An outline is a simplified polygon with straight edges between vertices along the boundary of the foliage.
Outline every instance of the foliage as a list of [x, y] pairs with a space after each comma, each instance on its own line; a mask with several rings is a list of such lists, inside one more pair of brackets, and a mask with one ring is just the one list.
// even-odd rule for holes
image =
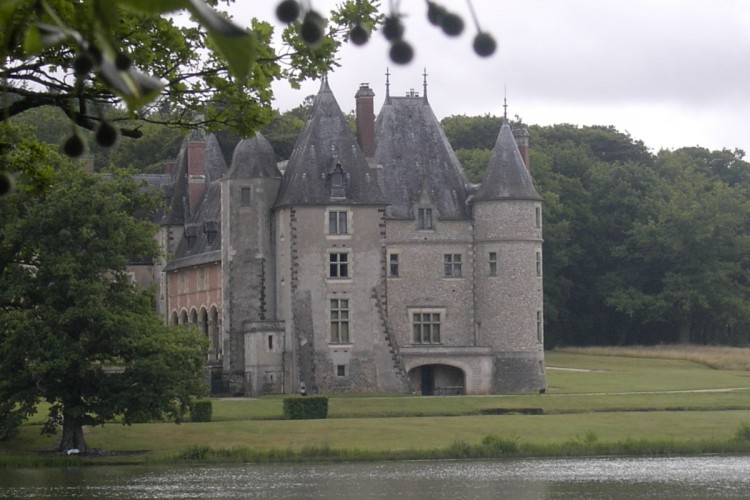
[[293, 420], [300, 419], [326, 419], [328, 412], [328, 398], [323, 396], [308, 396], [306, 397], [293, 397], [284, 399], [283, 408], [284, 418]]
[[201, 400], [193, 403], [190, 414], [190, 418], [191, 422], [211, 422], [212, 418], [212, 402], [208, 400]]
[[201, 375], [203, 340], [195, 330], [166, 327], [155, 312], [152, 292], [139, 289], [126, 272], [128, 263], [135, 256], [157, 256], [153, 224], [135, 218], [130, 214], [157, 209], [159, 199], [125, 173], [113, 172], [107, 177], [89, 174], [52, 151], [37, 144], [27, 153], [20, 143], [13, 154], [20, 157], [35, 153], [54, 170], [49, 174], [50, 186], [47, 190], [34, 190], [34, 183], [21, 172], [18, 177], [20, 189], [0, 200], [0, 393], [2, 422], [17, 425], [31, 413], [37, 402], [45, 399], [50, 405], [47, 431], [52, 431], [64, 422], [61, 449], [76, 448], [86, 451], [81, 426], [100, 424], [120, 415], [125, 423], [169, 415], [177, 419], [190, 405], [190, 397], [203, 391]]

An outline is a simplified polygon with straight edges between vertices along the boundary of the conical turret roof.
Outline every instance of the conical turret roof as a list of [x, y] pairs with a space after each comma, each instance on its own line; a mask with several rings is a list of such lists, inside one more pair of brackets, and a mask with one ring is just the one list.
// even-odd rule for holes
[[376, 141], [375, 161], [382, 170], [382, 186], [390, 204], [387, 210], [389, 218], [414, 218], [413, 206], [426, 196], [437, 209], [439, 217], [443, 219], [467, 219], [469, 215], [466, 203], [468, 182], [459, 162], [426, 98], [412, 95], [398, 97], [389, 95], [378, 116], [375, 127]]
[[509, 122], [504, 120], [494, 147], [482, 183], [472, 201], [521, 200], [543, 200], [534, 187], [530, 174], [524, 163], [516, 142]]
[[310, 116], [298, 139], [285, 171], [276, 204], [277, 207], [296, 205], [359, 204], [380, 205], [386, 204], [377, 182], [376, 170], [370, 168], [326, 80], [324, 80], [313, 104]]
[[269, 141], [258, 131], [253, 137], [241, 140], [234, 149], [231, 166], [226, 178], [232, 179], [245, 178], [245, 179], [256, 178], [280, 178], [281, 174], [277, 166], [275, 155], [273, 148]]

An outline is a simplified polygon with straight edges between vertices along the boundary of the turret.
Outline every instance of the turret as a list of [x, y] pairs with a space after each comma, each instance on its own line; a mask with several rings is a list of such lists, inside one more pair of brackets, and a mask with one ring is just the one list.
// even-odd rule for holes
[[478, 344], [491, 346], [496, 362], [494, 392], [510, 392], [545, 389], [543, 354], [543, 326], [541, 197], [535, 189], [507, 119], [502, 125], [483, 180], [473, 200], [475, 227], [475, 266], [477, 305], [476, 325]]

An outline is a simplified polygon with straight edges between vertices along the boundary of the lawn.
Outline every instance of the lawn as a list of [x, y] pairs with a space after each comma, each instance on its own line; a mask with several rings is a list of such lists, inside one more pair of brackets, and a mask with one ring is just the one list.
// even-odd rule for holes
[[[282, 450], [297, 453], [312, 447], [362, 452], [431, 450], [453, 446], [457, 443], [477, 444], [490, 435], [536, 446], [583, 440], [605, 442], [632, 440], [671, 440], [686, 442], [731, 440], [741, 426], [750, 424], [750, 371], [714, 369], [695, 361], [563, 352], [549, 352], [546, 359], [548, 388], [546, 394], [440, 397], [389, 395], [329, 397], [329, 419], [296, 421], [281, 420], [283, 398], [278, 396], [253, 399], [213, 399], [213, 422], [176, 424], [154, 423], [123, 426], [115, 423], [89, 429], [87, 439], [94, 448], [119, 451], [148, 449], [147, 453], [129, 456], [128, 461], [169, 461], [189, 447], [207, 447], [217, 450], [242, 449], [265, 453]], [[18, 437], [10, 442], [0, 443], [0, 463], [12, 464], [14, 456], [38, 456], [39, 450], [54, 448], [55, 439], [39, 435], [39, 424], [23, 426]], [[481, 410], [542, 410], [542, 415], [511, 414], [481, 415]]]

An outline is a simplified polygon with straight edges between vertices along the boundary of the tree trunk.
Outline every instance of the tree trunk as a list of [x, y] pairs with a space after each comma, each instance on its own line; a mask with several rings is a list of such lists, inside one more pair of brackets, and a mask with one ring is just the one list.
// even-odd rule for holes
[[679, 323], [678, 330], [678, 342], [681, 344], [689, 344], [691, 339], [691, 321], [688, 319], [684, 319]]
[[79, 416], [64, 415], [64, 419], [63, 423], [62, 436], [58, 447], [58, 451], [63, 452], [67, 452], [71, 450], [77, 449], [81, 454], [86, 453], [90, 450], [84, 438], [82, 418]]

